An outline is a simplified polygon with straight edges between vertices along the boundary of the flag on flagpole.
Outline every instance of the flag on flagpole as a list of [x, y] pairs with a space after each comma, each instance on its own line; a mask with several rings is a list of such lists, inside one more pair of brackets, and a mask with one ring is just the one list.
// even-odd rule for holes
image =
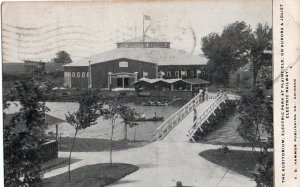
[[146, 15], [144, 15], [144, 20], [151, 20], [150, 16]]

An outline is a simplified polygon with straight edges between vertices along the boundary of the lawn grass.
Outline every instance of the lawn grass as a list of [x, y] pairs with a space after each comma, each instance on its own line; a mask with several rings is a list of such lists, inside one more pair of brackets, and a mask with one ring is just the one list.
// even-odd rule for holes
[[68, 182], [68, 172], [60, 175], [45, 179], [43, 179], [43, 186], [46, 187], [63, 187], [61, 186], [68, 187], [95, 187], [104, 186], [115, 182], [129, 174], [130, 174], [138, 170], [138, 167], [134, 165], [119, 163], [114, 163], [111, 167], [109, 163], [100, 164], [90, 165], [84, 166], [71, 171], [71, 182]]
[[209, 150], [207, 150], [198, 154], [209, 161], [213, 163], [221, 166], [227, 168], [229, 167], [229, 169], [235, 172], [250, 178], [254, 177], [253, 176], [250, 172], [254, 170], [256, 163], [256, 157], [258, 156], [259, 152], [245, 151], [235, 150], [231, 150], [227, 153], [225, 154], [217, 150], [213, 149]]
[[[110, 140], [105, 139], [87, 138], [76, 138], [75, 144], [73, 150], [73, 152], [92, 152], [107, 151], [109, 150]], [[113, 150], [122, 150], [144, 146], [150, 142], [145, 141], [141, 141], [123, 140], [116, 140], [112, 142], [112, 146]], [[60, 138], [59, 139], [59, 151], [70, 151], [71, 144], [74, 138], [70, 137], [62, 137]], [[47, 139], [54, 139], [54, 137], [50, 137]]]

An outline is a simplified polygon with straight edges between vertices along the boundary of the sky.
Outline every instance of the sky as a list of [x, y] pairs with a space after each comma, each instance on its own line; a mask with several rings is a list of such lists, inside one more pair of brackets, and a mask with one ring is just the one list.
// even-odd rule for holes
[[65, 50], [70, 54], [73, 61], [74, 61], [116, 48], [116, 43], [125, 40], [138, 36], [142, 36], [143, 30], [143, 15], [149, 16], [151, 20], [145, 20], [144, 27], [148, 36], [162, 40], [171, 41], [171, 47], [176, 49], [183, 50], [196, 55], [202, 54], [201, 47], [201, 38], [212, 32], [221, 33], [225, 26], [236, 21], [244, 21], [254, 29], [260, 23], [272, 25], [272, 0], [203, 0], [185, 1], [181, 1], [127, 1], [79, 2], [12, 2], [4, 3], [2, 9], [2, 34], [3, 62], [20, 62], [25, 59], [30, 60], [35, 60], [50, 61], [58, 51]]

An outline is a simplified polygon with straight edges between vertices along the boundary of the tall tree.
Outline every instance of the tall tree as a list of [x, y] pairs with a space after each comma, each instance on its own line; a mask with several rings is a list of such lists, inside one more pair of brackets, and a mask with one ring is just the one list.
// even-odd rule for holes
[[72, 62], [72, 59], [71, 59], [69, 54], [65, 51], [61, 51], [57, 53], [56, 54], [56, 58], [52, 59], [52, 60], [54, 63], [67, 64]]
[[263, 26], [260, 22], [253, 34], [253, 36], [251, 42], [251, 49], [250, 56], [252, 64], [253, 78], [253, 85], [257, 84], [256, 83], [257, 75], [262, 66], [268, 66], [272, 65], [272, 55], [268, 54], [263, 53], [267, 49], [271, 50], [272, 48], [272, 28], [266, 24], [264, 25]]
[[214, 82], [219, 83], [228, 84], [231, 73], [235, 71], [240, 67], [244, 65], [248, 62], [250, 49], [250, 44], [252, 37], [251, 32], [251, 28], [244, 22], [235, 22], [225, 27], [221, 35], [216, 33], [212, 33], [205, 37], [201, 38], [202, 44], [201, 48], [204, 54], [208, 59], [208, 70], [211, 75], [211, 78]]
[[70, 170], [72, 152], [74, 147], [77, 134], [79, 130], [85, 129], [91, 126], [96, 124], [96, 120], [100, 117], [102, 104], [99, 101], [99, 97], [97, 93], [89, 90], [83, 93], [79, 101], [79, 110], [73, 113], [68, 113], [66, 116], [66, 121], [75, 128], [75, 131], [70, 151], [69, 156], [69, 165], [68, 167], [69, 181], [71, 181]]
[[33, 79], [29, 80], [16, 82], [15, 87], [10, 91], [9, 97], [5, 102], [4, 107], [8, 107], [7, 101], [19, 101], [21, 108], [12, 118], [9, 124], [4, 125], [4, 132], [3, 136], [4, 142], [4, 162], [5, 186], [37, 186], [41, 182], [40, 175], [40, 167], [42, 160], [40, 149], [44, 139], [43, 129], [45, 113], [48, 109], [45, 104], [47, 89], [48, 88], [41, 86], [36, 80]]

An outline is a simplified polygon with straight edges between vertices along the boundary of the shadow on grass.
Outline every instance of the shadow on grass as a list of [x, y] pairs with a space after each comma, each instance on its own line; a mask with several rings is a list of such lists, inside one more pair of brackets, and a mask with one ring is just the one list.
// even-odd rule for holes
[[43, 186], [46, 187], [100, 187], [105, 186], [109, 184], [113, 183], [119, 180], [129, 174], [133, 173], [139, 169], [137, 166], [128, 164], [118, 163], [114, 163], [111, 167], [109, 163], [105, 163], [101, 164], [90, 165], [84, 166], [71, 171], [71, 182], [68, 182], [68, 173], [66, 173], [46, 179], [43, 179]]
[[[109, 150], [110, 140], [105, 139], [87, 138], [76, 138], [76, 142], [74, 145], [73, 152], [94, 152], [107, 151]], [[144, 141], [140, 141], [120, 140], [114, 140], [112, 143], [112, 148], [114, 151], [119, 150], [124, 150], [132, 148], [142, 147], [148, 144], [150, 142]], [[73, 140], [73, 137], [62, 137], [59, 141], [59, 151], [67, 152], [70, 151], [71, 144]], [[56, 139], [53, 137], [48, 137], [48, 139]]]
[[253, 176], [250, 172], [254, 170], [256, 163], [256, 159], [258, 156], [259, 152], [245, 151], [235, 150], [231, 150], [227, 153], [225, 154], [217, 150], [213, 149], [209, 150], [207, 150], [198, 154], [209, 161], [213, 163], [221, 166], [227, 168], [229, 167], [229, 169], [235, 172], [250, 178], [254, 177]]

